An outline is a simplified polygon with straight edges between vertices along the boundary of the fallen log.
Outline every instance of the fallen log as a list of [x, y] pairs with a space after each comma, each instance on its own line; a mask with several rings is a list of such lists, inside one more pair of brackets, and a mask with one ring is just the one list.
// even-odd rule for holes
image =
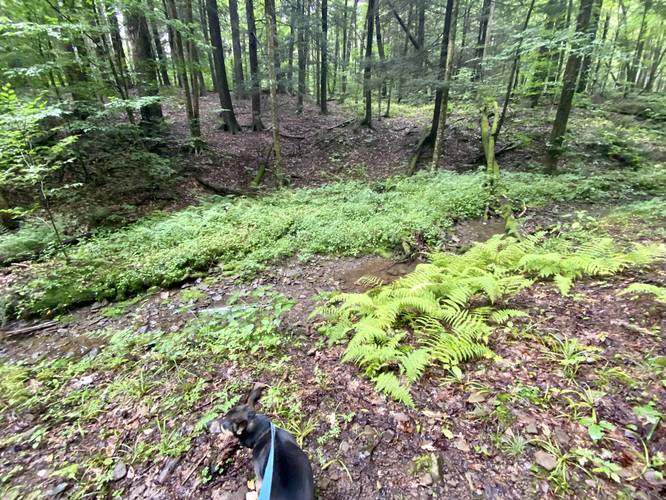
[[194, 176], [196, 181], [204, 187], [213, 192], [219, 195], [227, 196], [231, 195], [238, 196], [253, 196], [253, 193], [249, 192], [242, 191], [231, 188], [220, 186], [209, 181], [197, 175]]
[[54, 320], [55, 321], [51, 321], [19, 329], [8, 331], [3, 332], [6, 337], [11, 337], [26, 334], [32, 333], [43, 330], [47, 329], [52, 328], [58, 325], [58, 322]]

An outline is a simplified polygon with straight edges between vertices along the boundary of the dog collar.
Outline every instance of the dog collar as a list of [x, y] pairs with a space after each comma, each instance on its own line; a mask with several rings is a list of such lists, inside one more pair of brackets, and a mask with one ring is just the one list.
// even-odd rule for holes
[[270, 500], [271, 494], [273, 474], [275, 439], [275, 428], [272, 421], [270, 426], [271, 438], [270, 450], [265, 470], [263, 475], [261, 488], [258, 500]]

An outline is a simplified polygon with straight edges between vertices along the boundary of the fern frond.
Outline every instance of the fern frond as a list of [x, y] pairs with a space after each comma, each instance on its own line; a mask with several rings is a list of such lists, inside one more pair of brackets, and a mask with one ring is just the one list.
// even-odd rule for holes
[[568, 295], [573, 284], [573, 280], [571, 277], [560, 275], [562, 274], [558, 274], [553, 277], [553, 280], [561, 295], [566, 296]]
[[411, 383], [415, 382], [420, 379], [431, 360], [430, 351], [425, 348], [420, 348], [412, 351], [403, 357], [400, 361], [401, 366], [408, 381]]
[[492, 322], [498, 325], [503, 325], [511, 319], [521, 317], [527, 317], [528, 315], [525, 311], [514, 309], [502, 309], [493, 312], [490, 316]]
[[635, 294], [650, 294], [654, 295], [656, 300], [661, 303], [666, 303], [666, 288], [654, 285], [643, 283], [634, 283], [622, 290], [618, 295]]
[[414, 403], [408, 389], [403, 385], [401, 383], [394, 373], [386, 372], [380, 374], [373, 378], [377, 390], [384, 393], [395, 400], [402, 403], [411, 408], [414, 408]]

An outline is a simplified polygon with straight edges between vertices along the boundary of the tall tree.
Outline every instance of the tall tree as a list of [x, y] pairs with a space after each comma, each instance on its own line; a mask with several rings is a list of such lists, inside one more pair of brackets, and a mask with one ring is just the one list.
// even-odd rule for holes
[[267, 29], [267, 50], [269, 73], [269, 78], [271, 101], [271, 111], [273, 134], [273, 146], [275, 161], [275, 175], [279, 185], [283, 185], [285, 181], [280, 137], [278, 107], [277, 86], [277, 72], [275, 54], [276, 47], [275, 42], [276, 37], [275, 12], [274, 0], [265, 0], [265, 14]]
[[576, 87], [576, 83], [581, 63], [580, 46], [585, 43], [584, 36], [587, 31], [591, 15], [594, 0], [581, 0], [580, 10], [577, 18], [576, 31], [577, 36], [574, 41], [566, 66], [561, 94], [554, 123], [550, 136], [547, 160], [547, 170], [552, 173], [556, 171], [558, 161], [561, 155], [563, 143], [572, 106], [572, 102]]
[[475, 57], [475, 64], [474, 79], [478, 80], [482, 79], [483, 71], [483, 64], [486, 48], [488, 30], [492, 11], [492, 0], [483, 0], [480, 17]]
[[443, 49], [446, 54], [446, 60], [443, 74], [440, 67], [441, 93], [442, 91], [440, 110], [440, 114], [438, 122], [438, 130], [433, 148], [432, 170], [437, 169], [442, 152], [444, 143], [450, 83], [453, 67], [455, 44], [456, 23], [458, 10], [458, 2], [455, 0], [447, 0], [443, 32]]
[[320, 93], [320, 111], [323, 115], [328, 113], [327, 106], [327, 94], [328, 72], [328, 60], [327, 56], [328, 48], [328, 0], [322, 0], [321, 7], [321, 70]]
[[[153, 19], [149, 22], [153, 38], [159, 65], [159, 69], [163, 84], [166, 86], [170, 86], [171, 84], [168, 72], [168, 67], [162, 44], [158, 25], [156, 20]], [[155, 12], [153, 1], [149, 0], [147, 4], [149, 10], [154, 16]]]
[[[198, 0], [199, 16], [200, 23], [204, 38], [204, 42], [207, 48], [210, 44], [208, 22], [207, 13], [204, 0]], [[209, 68], [213, 85], [213, 91], [216, 92], [218, 91], [216, 82], [214, 65], [212, 53], [209, 51], [205, 51], [207, 52], [207, 56]]]
[[371, 85], [372, 69], [372, 56], [373, 34], [374, 22], [375, 0], [368, 0], [368, 4], [366, 18], [366, 40], [364, 65], [363, 88], [365, 100], [365, 113], [361, 125], [372, 127], [372, 89]]
[[232, 43], [234, 70], [235, 92], [237, 98], [244, 99], [246, 95], [242, 62], [242, 56], [239, 18], [237, 0], [229, 0], [229, 9], [232, 39]]
[[[140, 8], [132, 7], [126, 13], [126, 24], [131, 45], [138, 92], [140, 97], [153, 97], [159, 95], [156, 77], [156, 67], [154, 55], [152, 51], [149, 27], [145, 16]], [[149, 130], [157, 129], [163, 118], [162, 109], [159, 102], [152, 102], [141, 107], [141, 125]]]
[[582, 63], [580, 76], [577, 88], [578, 93], [586, 91], [592, 59], [593, 49], [600, 18], [603, 0], [595, 0], [588, 29], [588, 45]]
[[644, 41], [647, 23], [647, 15], [652, 6], [652, 0], [644, 0], [644, 7], [640, 26], [633, 57], [631, 64], [628, 68], [627, 75], [628, 84], [632, 87], [636, 85], [640, 65], [644, 48], [645, 40]]
[[245, 0], [248, 35], [248, 43], [250, 67], [251, 90], [252, 112], [252, 131], [261, 131], [265, 128], [261, 119], [261, 103], [259, 65], [258, 61], [257, 48], [258, 42], [254, 12], [253, 0]]
[[522, 44], [524, 40], [524, 36], [529, 26], [529, 24], [535, 4], [535, 0], [531, 0], [528, 9], [520, 34], [520, 37], [514, 53], [512, 64], [506, 90], [501, 115], [494, 118], [499, 120], [498, 121], [494, 134], [494, 141], [496, 142], [500, 134], [513, 93], [515, 87], [515, 83], [517, 79], [517, 74], [520, 61]]
[[232, 133], [240, 132], [240, 127], [236, 119], [233, 107], [226, 71], [223, 46], [221, 36], [217, 3], [217, 0], [206, 0], [206, 7], [207, 7], [210, 35], [213, 46], [213, 57], [215, 69], [215, 76], [217, 83], [218, 95], [221, 107], [221, 115], [223, 119], [223, 129]]
[[[167, 10], [167, 15], [174, 25], [173, 30], [174, 45], [175, 47], [174, 57], [178, 74], [178, 78], [183, 86], [184, 96], [191, 137], [194, 143], [195, 150], [200, 147], [201, 137], [201, 132], [200, 123], [194, 113], [194, 108], [192, 98], [191, 82], [190, 75], [188, 75], [186, 61], [184, 45], [180, 31], [175, 25], [174, 21], [178, 21], [178, 12], [176, 7], [175, 0], [165, 0], [165, 6]], [[193, 74], [192, 79], [196, 78]]]

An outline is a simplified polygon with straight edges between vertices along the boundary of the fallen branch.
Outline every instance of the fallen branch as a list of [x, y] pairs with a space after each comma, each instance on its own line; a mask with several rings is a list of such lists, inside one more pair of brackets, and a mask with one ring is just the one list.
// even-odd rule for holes
[[[509, 151], [517, 149], [522, 143], [519, 141], [514, 141], [504, 146], [495, 152], [495, 158]], [[485, 160], [484, 154], [479, 154], [473, 161], [471, 164], [475, 165], [480, 162]]]
[[54, 320], [29, 327], [4, 332], [7, 337], [11, 337], [26, 334], [35, 332], [47, 329], [52, 328], [58, 325], [58, 322]]
[[646, 328], [638, 326], [639, 325], [634, 325], [625, 321], [615, 320], [610, 323], [622, 327], [628, 330], [641, 335], [653, 336], [654, 332]]
[[199, 176], [195, 175], [194, 177], [199, 184], [213, 192], [217, 194], [226, 196], [230, 195], [241, 196], [252, 196], [252, 193], [242, 191], [231, 188], [223, 187], [212, 183]]

